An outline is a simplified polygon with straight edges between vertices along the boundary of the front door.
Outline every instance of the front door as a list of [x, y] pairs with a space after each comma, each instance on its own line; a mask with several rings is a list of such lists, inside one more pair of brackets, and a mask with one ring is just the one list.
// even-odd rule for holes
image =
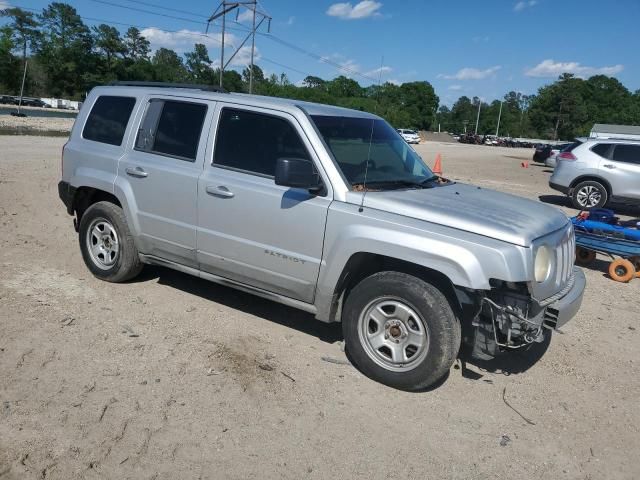
[[201, 174], [207, 137], [202, 133], [205, 120], [213, 115], [214, 103], [201, 100], [149, 98], [141, 119], [134, 146], [119, 160], [118, 175], [122, 182], [131, 189], [135, 205], [130, 207], [138, 222], [139, 236], [138, 243], [141, 253], [151, 255], [197, 268], [196, 248], [197, 200], [198, 178]]
[[198, 228], [197, 232], [198, 258], [202, 270], [295, 299], [312, 303], [321, 260], [328, 207], [331, 202], [330, 193], [315, 196], [304, 190], [278, 186], [273, 182], [277, 158], [304, 158], [313, 160], [317, 169], [318, 163], [310, 144], [294, 117], [287, 114], [245, 107], [232, 107], [222, 106], [220, 110], [212, 162], [205, 166], [198, 188]]

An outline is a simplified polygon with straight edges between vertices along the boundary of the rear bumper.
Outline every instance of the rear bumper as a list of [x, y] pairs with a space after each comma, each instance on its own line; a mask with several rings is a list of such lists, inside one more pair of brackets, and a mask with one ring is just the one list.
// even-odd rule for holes
[[544, 322], [545, 326], [556, 329], [561, 327], [574, 317], [580, 308], [583, 298], [584, 292], [586, 285], [586, 280], [584, 272], [579, 267], [574, 267], [574, 282], [572, 287], [566, 295], [546, 307], [544, 318]]
[[58, 184], [58, 190], [59, 196], [66, 208], [69, 215], [73, 215], [73, 203], [76, 191], [76, 188], [70, 185], [68, 182], [60, 181]]

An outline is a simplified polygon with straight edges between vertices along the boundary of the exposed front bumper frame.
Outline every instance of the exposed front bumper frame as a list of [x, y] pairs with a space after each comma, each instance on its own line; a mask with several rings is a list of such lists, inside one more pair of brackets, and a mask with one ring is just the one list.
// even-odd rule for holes
[[557, 329], [564, 325], [576, 315], [582, 303], [586, 282], [586, 278], [584, 273], [579, 267], [574, 267], [573, 272], [574, 280], [572, 288], [561, 298], [546, 306], [544, 318], [544, 325], [550, 328]]

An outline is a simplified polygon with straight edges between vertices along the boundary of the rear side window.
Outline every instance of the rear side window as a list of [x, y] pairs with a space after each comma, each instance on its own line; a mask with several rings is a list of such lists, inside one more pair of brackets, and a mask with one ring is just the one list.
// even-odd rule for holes
[[201, 134], [207, 110], [207, 106], [203, 104], [187, 102], [169, 101], [154, 99], [148, 104], [146, 113], [136, 140], [135, 149], [169, 156], [189, 161], [195, 161]]
[[613, 160], [615, 161], [627, 163], [640, 164], [640, 145], [632, 145], [616, 144], [613, 154]]
[[122, 144], [125, 131], [135, 103], [136, 99], [131, 97], [109, 96], [100, 96], [94, 104], [85, 124], [82, 135], [86, 139], [102, 143], [119, 146]]
[[274, 116], [240, 110], [225, 108], [222, 112], [217, 135], [214, 159], [214, 165], [236, 169], [267, 176], [274, 176], [277, 158], [300, 158], [310, 160], [310, 156], [296, 130], [287, 120]]
[[599, 144], [598, 144], [591, 148], [592, 151], [598, 155], [604, 158], [608, 159], [611, 146], [611, 144], [603, 143]]

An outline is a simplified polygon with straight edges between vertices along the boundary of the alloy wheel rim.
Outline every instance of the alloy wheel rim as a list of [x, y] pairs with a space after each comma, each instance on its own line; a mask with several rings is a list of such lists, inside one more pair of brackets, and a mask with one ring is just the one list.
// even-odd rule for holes
[[428, 353], [429, 343], [429, 334], [425, 323], [415, 309], [403, 300], [391, 297], [384, 297], [373, 300], [363, 310], [358, 321], [358, 333], [360, 342], [370, 359], [383, 368], [396, 372], [402, 372], [411, 370], [421, 363]]
[[593, 207], [599, 203], [602, 197], [602, 195], [599, 189], [593, 186], [588, 185], [581, 188], [577, 193], [576, 197], [577, 201], [580, 206], [589, 208]]
[[103, 218], [97, 218], [92, 221], [87, 230], [86, 241], [87, 248], [90, 257], [94, 264], [100, 269], [107, 270], [113, 267], [117, 261], [120, 251], [118, 235], [114, 227], [110, 222]]

